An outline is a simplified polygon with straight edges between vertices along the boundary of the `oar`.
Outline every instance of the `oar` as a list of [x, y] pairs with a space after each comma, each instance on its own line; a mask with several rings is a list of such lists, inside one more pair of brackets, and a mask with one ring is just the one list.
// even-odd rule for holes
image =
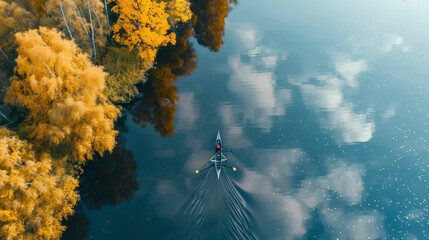
[[224, 166], [231, 169], [235, 172], [237, 169], [236, 167], [232, 166], [230, 166], [225, 164], [222, 166]]
[[202, 167], [196, 170], [195, 171], [196, 174], [200, 173], [199, 172], [207, 169], [214, 166], [215, 165], [211, 165], [207, 167], [204, 167], [211, 162], [209, 161], [207, 161]]

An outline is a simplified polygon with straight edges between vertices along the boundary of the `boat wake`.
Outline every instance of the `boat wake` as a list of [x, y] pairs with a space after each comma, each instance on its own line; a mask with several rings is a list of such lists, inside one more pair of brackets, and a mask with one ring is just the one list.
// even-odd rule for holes
[[201, 184], [190, 198], [185, 203], [180, 211], [182, 227], [181, 228], [183, 239], [260, 239], [255, 228], [256, 224], [253, 219], [251, 211], [246, 202], [245, 192], [229, 177], [229, 174], [222, 174], [219, 181], [213, 171], [207, 171]]

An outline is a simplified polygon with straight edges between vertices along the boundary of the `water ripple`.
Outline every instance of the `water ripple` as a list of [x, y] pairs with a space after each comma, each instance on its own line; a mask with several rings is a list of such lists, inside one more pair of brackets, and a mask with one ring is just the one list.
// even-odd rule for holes
[[255, 240], [260, 238], [255, 228], [256, 224], [246, 201], [245, 193], [234, 181], [227, 173], [223, 172], [219, 181], [213, 171], [207, 171], [206, 175], [204, 175], [201, 183], [196, 190], [184, 204], [178, 214], [182, 225], [180, 235], [185, 239], [244, 239]]

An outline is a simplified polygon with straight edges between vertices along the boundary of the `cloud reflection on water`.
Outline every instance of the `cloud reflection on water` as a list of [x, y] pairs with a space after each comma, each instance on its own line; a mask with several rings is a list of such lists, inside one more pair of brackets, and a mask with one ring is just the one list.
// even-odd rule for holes
[[365, 142], [370, 140], [375, 130], [375, 122], [371, 120], [371, 109], [368, 109], [367, 113], [355, 113], [354, 108], [354, 104], [350, 101], [346, 100], [343, 92], [345, 87], [357, 87], [357, 78], [359, 74], [367, 69], [367, 63], [363, 60], [352, 61], [348, 59], [345, 59], [335, 62], [336, 70], [342, 77], [338, 77], [332, 74], [317, 74], [300, 77], [290, 78], [290, 84], [299, 86], [303, 101], [321, 115], [321, 127], [330, 130], [336, 130], [339, 134], [336, 139], [340, 142], [348, 143]]
[[196, 103], [195, 104], [194, 92], [185, 92], [180, 94], [180, 104], [178, 104], [178, 110], [177, 108], [176, 118], [177, 120], [175, 124], [175, 128], [180, 132], [181, 131], [188, 131], [194, 129], [197, 121], [199, 118], [199, 113]]
[[353, 61], [349, 59], [341, 59], [336, 61], [335, 66], [336, 71], [342, 76], [345, 81], [346, 85], [353, 87], [357, 87], [358, 83], [357, 82], [357, 76], [361, 73], [367, 70], [367, 64], [365, 60], [361, 60]]
[[239, 103], [244, 115], [244, 121], [248, 121], [265, 132], [270, 132], [272, 125], [271, 117], [284, 115], [286, 111], [286, 106], [291, 102], [292, 94], [290, 90], [276, 88], [276, 77], [274, 73], [279, 58], [284, 60], [286, 58], [284, 54], [279, 55], [275, 50], [263, 45], [259, 43], [261, 37], [259, 33], [253, 29], [249, 28], [236, 31], [239, 44], [238, 53], [229, 57], [228, 62], [229, 66], [232, 71], [228, 82], [228, 88], [240, 99]]
[[403, 37], [395, 34], [388, 37], [381, 49], [384, 53], [388, 53], [392, 51], [395, 47], [399, 48], [399, 50], [405, 53], [411, 52], [413, 48], [412, 47], [411, 45], [404, 43], [404, 41]]
[[223, 138], [228, 138], [228, 147], [237, 149], [238, 148], [251, 147], [251, 142], [243, 136], [244, 130], [239, 118], [238, 117], [239, 110], [235, 106], [225, 104], [220, 106], [218, 110], [221, 120], [224, 131], [222, 134]]
[[[251, 210], [259, 219], [258, 223], [260, 228], [265, 230], [265, 237], [271, 239], [294, 239], [303, 237], [310, 232], [315, 211], [319, 212], [321, 222], [325, 229], [323, 235], [328, 238], [353, 239], [361, 238], [370, 239], [382, 238], [384, 236], [383, 217], [375, 211], [348, 210], [352, 206], [356, 206], [361, 203], [364, 191], [363, 177], [365, 172], [361, 165], [341, 163], [331, 164], [328, 173], [308, 172], [297, 172], [298, 164], [309, 161], [309, 155], [302, 149], [266, 149], [252, 148], [252, 156], [258, 163], [240, 163], [248, 168], [243, 170], [242, 179], [237, 183], [240, 187], [255, 198], [256, 206], [262, 205], [265, 207], [256, 207]], [[219, 110], [223, 125], [228, 131], [227, 141], [238, 146], [244, 145], [249, 146], [253, 145], [244, 135], [243, 128], [240, 123], [249, 121], [266, 132], [270, 132], [272, 127], [272, 116], [285, 115], [286, 106], [292, 102], [292, 92], [288, 89], [279, 89], [276, 84], [275, 69], [279, 58], [267, 47], [260, 44], [261, 35], [252, 29], [238, 31], [240, 41], [242, 42], [240, 54], [229, 57], [229, 65], [232, 70], [228, 84], [229, 89], [241, 99], [240, 106], [222, 105]], [[354, 104], [345, 97], [345, 88], [357, 89], [359, 85], [358, 76], [369, 68], [364, 59], [355, 60], [345, 57], [335, 59], [335, 73], [318, 74], [290, 79], [290, 83], [299, 87], [304, 102], [319, 114], [321, 127], [338, 133], [337, 141], [343, 143], [367, 142], [371, 139], [375, 129], [375, 123], [370, 118], [372, 109], [368, 109], [366, 113], [356, 113]], [[297, 176], [304, 179], [297, 183]], [[243, 117], [238, 113], [243, 110]]]
[[[227, 132], [224, 141], [239, 146], [236, 142], [246, 142], [250, 150], [240, 156], [240, 160], [232, 154], [230, 156], [234, 163], [239, 165], [240, 177], [236, 184], [251, 198], [247, 207], [258, 219], [257, 225], [264, 239], [292, 239], [309, 238], [370, 239], [384, 238], [385, 234], [383, 223], [383, 217], [379, 212], [360, 210], [358, 206], [362, 203], [365, 191], [363, 178], [365, 174], [364, 166], [357, 164], [349, 164], [344, 161], [333, 156], [324, 158], [327, 171], [315, 170], [311, 163], [311, 156], [302, 148], [279, 149], [275, 148], [260, 148], [254, 147], [252, 142], [246, 138], [245, 133], [240, 125], [240, 119], [234, 106], [222, 105], [219, 111], [223, 125]], [[344, 103], [343, 96], [338, 86], [342, 84], [338, 78], [330, 77], [325, 79], [333, 83], [315, 92], [321, 94], [320, 99], [327, 99], [319, 104], [326, 109], [342, 109]], [[312, 227], [316, 221], [320, 221], [322, 233], [312, 236]], [[330, 99], [330, 90], [339, 93]], [[252, 159], [257, 162], [250, 162], [246, 159]], [[316, 211], [320, 217], [315, 218]], [[316, 88], [317, 86], [305, 83]], [[359, 125], [355, 129], [361, 129]], [[302, 163], [306, 166], [302, 169]], [[328, 91], [324, 95], [323, 91]], [[350, 113], [353, 108], [349, 108]], [[354, 206], [355, 210], [350, 209]]]
[[[283, 175], [272, 174], [273, 168], [268, 167], [260, 171], [246, 171], [238, 184], [247, 192], [252, 193], [258, 203], [268, 205], [264, 208], [253, 209], [258, 212], [254, 215], [259, 216], [262, 229], [269, 229], [275, 226], [279, 226], [278, 231], [267, 231], [273, 235], [264, 236], [270, 239], [294, 239], [303, 237], [309, 231], [308, 222], [315, 221], [312, 217], [315, 210], [320, 212], [322, 224], [331, 231], [323, 233], [328, 238], [351, 239], [375, 239], [384, 237], [383, 216], [375, 211], [364, 211], [356, 210], [350, 211], [350, 206], [356, 206], [361, 203], [364, 191], [364, 185], [363, 181], [364, 171], [361, 165], [339, 162], [333, 166], [329, 173], [316, 177], [308, 177], [301, 181], [300, 187], [288, 190], [287, 179], [295, 173], [288, 171], [295, 168], [300, 159], [292, 157], [288, 164], [283, 164], [285, 156], [276, 158], [270, 158], [269, 164], [285, 170]], [[284, 154], [286, 150], [264, 149], [258, 149], [254, 150], [264, 155], [271, 151], [280, 156]], [[306, 155], [301, 149], [290, 149], [289, 153], [301, 153], [295, 156]], [[280, 181], [279, 177], [283, 177], [284, 189], [278, 189]]]

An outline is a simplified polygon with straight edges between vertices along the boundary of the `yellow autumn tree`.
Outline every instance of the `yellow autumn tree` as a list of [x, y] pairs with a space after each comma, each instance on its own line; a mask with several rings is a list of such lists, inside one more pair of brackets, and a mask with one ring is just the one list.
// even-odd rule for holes
[[109, 0], [109, 2], [114, 2], [116, 5], [112, 7], [112, 12], [118, 13], [118, 21], [112, 26], [113, 38], [119, 43], [128, 46], [130, 49], [137, 48], [139, 56], [146, 62], [153, 62], [155, 58], [157, 49], [170, 43], [175, 44], [175, 32], [169, 32], [170, 26], [168, 22], [169, 15], [166, 12], [166, 3], [152, 0]]
[[0, 3], [0, 41], [0, 59], [2, 63], [4, 59], [8, 61], [14, 61], [9, 54], [14, 50], [14, 33], [26, 30], [35, 26], [36, 20], [32, 13], [21, 7], [18, 3], [14, 2], [9, 2], [1, 0]]
[[32, 148], [31, 144], [18, 138], [15, 134], [4, 128], [0, 128], [0, 239], [59, 239], [65, 227], [61, 225], [61, 221], [73, 213], [73, 207], [79, 198], [75, 189], [78, 185], [78, 181], [64, 172], [64, 160], [53, 160], [49, 154], [45, 153], [37, 154]]
[[190, 8], [190, 4], [189, 0], [166, 0], [166, 11], [169, 16], [168, 21], [171, 26], [175, 26], [177, 23], [182, 22], [186, 22], [191, 19], [192, 15], [192, 13]]
[[145, 74], [152, 66], [152, 64], [146, 64], [137, 54], [135, 49], [130, 52], [126, 47], [108, 47], [106, 50], [106, 55], [100, 60], [105, 69], [109, 74], [106, 80], [106, 87], [104, 91], [105, 94], [112, 102], [121, 104], [130, 102], [138, 93], [138, 90], [136, 84], [144, 82], [146, 78]]
[[67, 38], [72, 40], [84, 51], [92, 57], [92, 59], [96, 60], [100, 50], [104, 47], [109, 31], [103, 3], [99, 0], [46, 0], [42, 2], [44, 13], [41, 19], [41, 26], [54, 27], [61, 31]]
[[87, 55], [83, 53], [72, 41], [65, 40], [59, 32], [42, 27], [37, 30], [31, 30], [16, 34], [18, 58], [16, 60], [16, 76], [11, 78], [11, 85], [7, 90], [5, 102], [28, 109], [28, 115], [20, 128], [21, 132], [29, 139], [33, 140], [34, 145], [48, 150], [57, 157], [68, 156], [73, 160], [83, 162], [87, 159], [91, 159], [94, 151], [102, 155], [104, 151], [111, 151], [115, 145], [115, 139], [117, 132], [114, 128], [114, 122], [118, 115], [118, 109], [108, 101], [103, 93], [106, 75], [102, 68], [92, 65]]
[[28, 11], [19, 4], [15, 2], [4, 1], [0, 1], [0, 99], [3, 99], [4, 95], [4, 90], [9, 84], [8, 78], [13, 74], [14, 60], [16, 57], [15, 44], [15, 40], [14, 33], [21, 31], [24, 31], [30, 28], [34, 27], [36, 20], [32, 13]]

